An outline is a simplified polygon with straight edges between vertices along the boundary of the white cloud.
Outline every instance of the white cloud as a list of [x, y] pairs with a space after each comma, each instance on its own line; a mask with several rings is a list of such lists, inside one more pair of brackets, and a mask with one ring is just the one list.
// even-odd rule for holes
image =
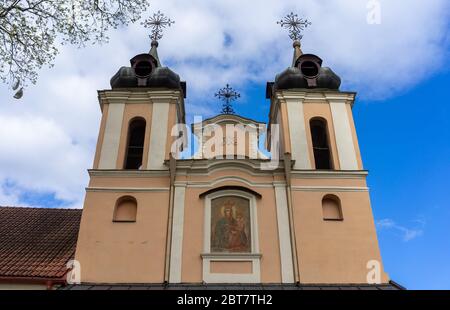
[[16, 206], [20, 205], [23, 206], [23, 205], [20, 201], [20, 191], [19, 191], [15, 189], [7, 188], [9, 187], [5, 184], [0, 184], [0, 205], [3, 206]]
[[407, 242], [412, 240], [418, 237], [423, 235], [423, 229], [426, 223], [424, 219], [418, 219], [413, 221], [418, 224], [419, 227], [412, 228], [408, 228], [404, 226], [398, 224], [392, 219], [387, 218], [376, 221], [376, 225], [379, 230], [389, 230], [393, 231], [398, 234], [399, 234], [403, 241]]
[[3, 186], [0, 194], [10, 203], [16, 203], [20, 194], [19, 189], [45, 193], [56, 193], [56, 199], [72, 202], [80, 202], [85, 182], [86, 169], [90, 164], [90, 149], [77, 143], [59, 126], [51, 120], [29, 116], [22, 116], [21, 118], [0, 116], [0, 141], [2, 141], [2, 150], [0, 154], [0, 178], [3, 184], [7, 181], [14, 183], [14, 187], [8, 187], [5, 191], [5, 186]]
[[[277, 73], [289, 66], [292, 58], [292, 46], [287, 34], [275, 22], [291, 10], [312, 20], [313, 25], [305, 31], [303, 50], [320, 56], [343, 80], [342, 89], [359, 91], [363, 98], [387, 98], [412, 87], [437, 72], [444, 62], [449, 41], [448, 22], [449, 3], [445, 0], [380, 0], [382, 17], [381, 25], [367, 25], [366, 1], [359, 0], [299, 1], [295, 0], [275, 1], [264, 0], [252, 1], [232, 0], [206, 1], [156, 0], [151, 2], [150, 12], [160, 9], [177, 22], [166, 31], [158, 52], [164, 65], [169, 64], [188, 84], [186, 107], [190, 120], [195, 112], [208, 116], [219, 110], [220, 105], [212, 106], [214, 91], [228, 82], [236, 89], [245, 90], [247, 83], [272, 81]], [[87, 176], [86, 169], [91, 167], [101, 114], [98, 106], [96, 89], [109, 88], [109, 78], [122, 66], [127, 65], [131, 56], [149, 50], [148, 30], [137, 23], [127, 28], [111, 32], [110, 44], [102, 46], [90, 46], [84, 49], [62, 46], [54, 68], [43, 70], [37, 85], [26, 89], [23, 100], [17, 101], [11, 98], [12, 92], [0, 85], [0, 184], [10, 181], [18, 185], [14, 193], [0, 191], [0, 203], [20, 203], [20, 194], [26, 191], [49, 192], [60, 198], [75, 204], [82, 202]]]
[[[416, 84], [434, 73], [444, 61], [448, 39], [448, 1], [438, 0], [425, 2], [417, 0], [381, 0], [381, 25], [367, 25], [367, 1], [355, 0], [321, 2], [312, 0], [298, 1], [248, 1], [226, 0], [220, 1], [191, 1], [187, 4], [176, 1], [154, 1], [153, 6], [165, 9], [177, 22], [167, 33], [161, 43], [160, 54], [164, 60], [176, 60], [183, 77], [188, 80], [190, 89], [203, 91], [209, 88], [217, 88], [228, 76], [232, 77], [232, 82], [239, 85], [249, 81], [265, 82], [273, 79], [275, 75], [290, 64], [292, 52], [291, 44], [285, 31], [275, 24], [276, 20], [291, 10], [309, 18], [314, 24], [304, 32], [303, 48], [305, 52], [315, 53], [324, 59], [324, 64], [332, 67], [343, 78], [343, 88], [360, 91], [365, 98], [387, 98]], [[231, 45], [224, 45], [225, 35], [229, 35], [232, 41]], [[134, 42], [136, 48], [145, 48], [145, 44]], [[194, 61], [200, 58], [206, 61], [200, 66]], [[127, 30], [135, 35], [133, 27]], [[140, 29], [138, 33], [146, 33]], [[228, 65], [221, 68], [220, 64]]]

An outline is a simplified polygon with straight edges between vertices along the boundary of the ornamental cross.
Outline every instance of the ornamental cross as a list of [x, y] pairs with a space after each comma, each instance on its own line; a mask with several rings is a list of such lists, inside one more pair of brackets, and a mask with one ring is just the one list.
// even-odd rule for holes
[[294, 41], [298, 41], [302, 39], [303, 35], [300, 33], [312, 23], [307, 20], [308, 19], [303, 20], [303, 19], [298, 17], [298, 15], [291, 12], [291, 13], [287, 15], [281, 20], [276, 23], [280, 25], [281, 25], [282, 28], [288, 29], [289, 33], [289, 37]]
[[154, 15], [150, 17], [143, 22], [144, 27], [152, 29], [151, 30], [151, 35], [149, 35], [149, 36], [152, 41], [156, 41], [160, 40], [163, 36], [163, 29], [170, 26], [176, 22], [174, 21], [173, 21], [169, 18], [159, 11], [158, 12], [153, 14]]
[[227, 84], [226, 83], [226, 87], [222, 88], [215, 94], [215, 98], [216, 97], [223, 101], [223, 104], [221, 112], [224, 114], [235, 114], [234, 110], [231, 104], [231, 102], [236, 100], [240, 98], [240, 94]]

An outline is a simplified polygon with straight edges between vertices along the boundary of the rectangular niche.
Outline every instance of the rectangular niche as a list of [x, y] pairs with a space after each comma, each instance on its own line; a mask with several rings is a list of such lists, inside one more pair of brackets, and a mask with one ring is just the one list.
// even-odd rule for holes
[[260, 258], [257, 229], [256, 200], [252, 194], [236, 190], [223, 190], [225, 191], [215, 192], [205, 197], [205, 226], [204, 253], [202, 254], [203, 268], [203, 281], [207, 283], [256, 283], [260, 282]]
[[216, 274], [250, 274], [253, 272], [252, 265], [252, 261], [211, 261], [210, 264], [210, 272]]

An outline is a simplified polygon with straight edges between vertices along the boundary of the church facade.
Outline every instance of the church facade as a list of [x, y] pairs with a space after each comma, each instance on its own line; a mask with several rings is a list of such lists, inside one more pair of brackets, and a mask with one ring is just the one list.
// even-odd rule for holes
[[[328, 284], [332, 285], [375, 284], [388, 285], [390, 279], [383, 269], [366, 180], [368, 173], [363, 167], [352, 111], [356, 94], [339, 90], [341, 80], [331, 69], [322, 66], [322, 60], [316, 55], [303, 53], [299, 41], [294, 41], [294, 58], [292, 64], [267, 84], [266, 96], [271, 101], [268, 122], [264, 123], [231, 113], [223, 113], [211, 118], [195, 122], [190, 128], [197, 141], [196, 153], [188, 158], [181, 156], [186, 143], [185, 109], [186, 85], [175, 72], [161, 65], [157, 50], [158, 42], [154, 41], [150, 52], [132, 57], [129, 67], [122, 67], [111, 80], [111, 89], [98, 91], [98, 95], [102, 116], [93, 168], [89, 170], [90, 180], [86, 193], [75, 256], [78, 282], [82, 284], [258, 284]], [[258, 148], [263, 135], [270, 156]]]

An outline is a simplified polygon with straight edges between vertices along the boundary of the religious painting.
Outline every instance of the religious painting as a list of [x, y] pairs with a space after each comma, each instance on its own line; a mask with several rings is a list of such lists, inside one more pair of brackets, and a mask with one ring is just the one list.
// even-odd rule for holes
[[250, 203], [248, 199], [234, 196], [227, 196], [214, 199], [211, 202], [211, 252], [251, 253], [251, 241], [250, 216]]

